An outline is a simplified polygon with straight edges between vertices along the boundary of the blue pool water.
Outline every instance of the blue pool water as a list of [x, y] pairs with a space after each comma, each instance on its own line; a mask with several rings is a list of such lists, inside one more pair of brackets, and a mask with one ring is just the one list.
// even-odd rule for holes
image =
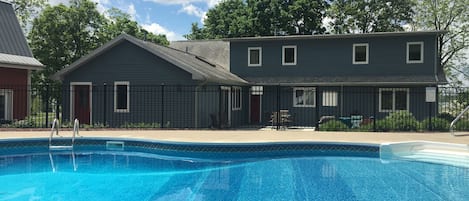
[[401, 161], [392, 161], [384, 163], [373, 153], [352, 152], [344, 150], [330, 154], [317, 154], [325, 151], [317, 150], [313, 152], [289, 150], [259, 151], [255, 153], [205, 152], [202, 156], [194, 151], [186, 151], [182, 154], [173, 152], [142, 152], [142, 148], [125, 151], [116, 151], [90, 147], [76, 150], [72, 152], [45, 152], [39, 147], [32, 153], [16, 147], [14, 151], [3, 151], [0, 155], [0, 200], [68, 200], [72, 201], [111, 200], [218, 200], [384, 200], [469, 200], [469, 169], [428, 163]]

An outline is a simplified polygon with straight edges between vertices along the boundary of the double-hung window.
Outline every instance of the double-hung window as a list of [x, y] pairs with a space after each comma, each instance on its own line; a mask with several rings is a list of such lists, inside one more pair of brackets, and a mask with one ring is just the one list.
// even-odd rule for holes
[[241, 103], [242, 98], [241, 87], [232, 87], [232, 110], [241, 110], [242, 103]]
[[379, 90], [379, 111], [382, 112], [392, 112], [402, 110], [409, 110], [409, 89], [407, 88], [382, 88], [380, 89]]
[[358, 44], [353, 44], [353, 64], [368, 64], [369, 58], [369, 48], [368, 43], [360, 43]]
[[423, 63], [424, 49], [424, 43], [422, 42], [408, 42], [407, 45], [407, 51], [406, 62], [409, 63]]
[[130, 93], [129, 82], [127, 81], [117, 81], [119, 82], [114, 82], [114, 112], [129, 112], [129, 106], [130, 96], [129, 91]]
[[288, 45], [290, 46], [283, 46], [282, 49], [282, 65], [286, 66], [289, 65], [296, 65], [297, 63], [297, 46], [293, 45]]
[[253, 67], [257, 66], [261, 66], [262, 64], [262, 48], [260, 47], [252, 47], [248, 48], [248, 66], [253, 66]]
[[316, 91], [314, 87], [303, 87], [299, 88], [294, 88], [293, 91], [293, 107], [315, 107], [316, 97]]

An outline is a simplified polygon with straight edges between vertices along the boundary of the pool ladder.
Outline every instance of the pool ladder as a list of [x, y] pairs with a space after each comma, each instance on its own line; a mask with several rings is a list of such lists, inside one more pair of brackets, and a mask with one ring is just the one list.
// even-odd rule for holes
[[465, 113], [469, 111], [469, 105], [459, 114], [458, 115], [451, 123], [450, 126], [450, 131], [453, 136], [455, 136], [454, 131], [454, 127], [457, 121], [459, 121]]
[[75, 119], [74, 123], [72, 139], [71, 140], [71, 145], [64, 145], [60, 146], [54, 145], [52, 144], [52, 140], [55, 132], [55, 135], [60, 136], [58, 130], [59, 132], [59, 122], [57, 118], [53, 120], [53, 122], [49, 139], [49, 156], [51, 165], [53, 172], [56, 172], [56, 169], [52, 155], [52, 151], [55, 151], [70, 150], [72, 158], [74, 172], [75, 170], [76, 172], [77, 168], [74, 151], [74, 147], [75, 139], [78, 134], [79, 137], [79, 120]]
[[73, 150], [74, 145], [76, 136], [78, 135], [79, 137], [79, 120], [77, 119], [74, 120], [73, 133], [71, 141], [71, 145], [59, 146], [52, 145], [52, 140], [55, 132], [55, 135], [60, 136], [59, 133], [59, 128], [58, 126], [59, 122], [57, 118], [53, 120], [53, 122], [51, 131], [49, 139], [49, 150]]

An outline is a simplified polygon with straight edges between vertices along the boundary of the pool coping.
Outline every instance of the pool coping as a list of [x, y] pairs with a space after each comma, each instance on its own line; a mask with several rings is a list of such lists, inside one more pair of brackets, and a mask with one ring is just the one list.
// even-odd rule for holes
[[[462, 144], [469, 144], [469, 134], [455, 137], [447, 132], [443, 133], [404, 133], [356, 132], [333, 132], [311, 131], [290, 131], [292, 130], [282, 131], [236, 130], [112, 130], [110, 131], [80, 131], [80, 135], [86, 137], [111, 137], [135, 139], [146, 139], [160, 141], [198, 143], [268, 143], [277, 142], [320, 142], [343, 143], [354, 143], [375, 144], [411, 141], [428, 141]], [[0, 132], [0, 139], [35, 138], [48, 138], [51, 131], [23, 131], [3, 132]], [[63, 131], [58, 132], [63, 136], [71, 136], [71, 131]]]

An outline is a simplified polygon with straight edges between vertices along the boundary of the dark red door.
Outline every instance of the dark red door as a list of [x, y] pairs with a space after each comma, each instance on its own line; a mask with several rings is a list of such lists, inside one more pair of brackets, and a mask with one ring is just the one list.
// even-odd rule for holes
[[74, 88], [74, 117], [78, 119], [79, 120], [81, 124], [90, 124], [90, 87], [87, 85], [75, 85]]
[[260, 123], [260, 95], [251, 95], [250, 98], [251, 107], [250, 108], [250, 116], [251, 122], [252, 124], [256, 124]]

